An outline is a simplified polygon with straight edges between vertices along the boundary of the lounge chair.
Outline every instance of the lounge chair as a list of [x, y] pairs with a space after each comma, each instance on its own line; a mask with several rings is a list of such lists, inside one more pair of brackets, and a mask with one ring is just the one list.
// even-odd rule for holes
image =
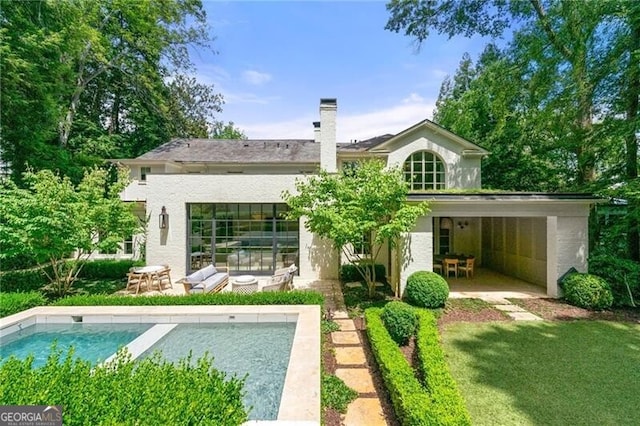
[[276, 270], [273, 275], [264, 282], [260, 282], [260, 291], [288, 291], [293, 289], [293, 277], [298, 268], [294, 265], [289, 266], [291, 267], [281, 268]]

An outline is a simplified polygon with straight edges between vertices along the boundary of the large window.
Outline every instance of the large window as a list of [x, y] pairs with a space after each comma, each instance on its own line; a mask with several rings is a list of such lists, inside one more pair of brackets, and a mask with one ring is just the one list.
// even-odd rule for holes
[[445, 171], [444, 162], [434, 153], [427, 151], [420, 151], [411, 155], [404, 163], [404, 171], [405, 179], [410, 185], [410, 190], [415, 191], [423, 191], [441, 189], [445, 189]]
[[276, 269], [299, 262], [299, 222], [295, 220], [286, 220], [283, 215], [287, 210], [286, 204], [232, 204], [188, 204], [189, 229], [188, 244], [189, 266], [192, 271], [212, 263], [220, 267], [228, 267], [231, 273], [243, 272], [268, 275]]

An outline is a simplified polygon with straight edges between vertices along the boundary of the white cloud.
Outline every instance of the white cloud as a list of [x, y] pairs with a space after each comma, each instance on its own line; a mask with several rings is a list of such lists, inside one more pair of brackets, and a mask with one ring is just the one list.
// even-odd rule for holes
[[[426, 118], [431, 118], [435, 107], [435, 100], [428, 100], [415, 93], [411, 93], [396, 103], [383, 109], [346, 115], [340, 113], [340, 107], [338, 103], [337, 122], [337, 142], [348, 142], [352, 140], [363, 140], [388, 133], [393, 134], [398, 133]], [[319, 115], [308, 115], [303, 117], [289, 119], [277, 122], [272, 121], [261, 123], [247, 123], [239, 121], [235, 123], [252, 139], [313, 139], [313, 130], [312, 121], [319, 121]]]
[[247, 70], [242, 73], [242, 77], [244, 81], [250, 84], [255, 85], [261, 85], [270, 81], [273, 77], [269, 74], [253, 70]]

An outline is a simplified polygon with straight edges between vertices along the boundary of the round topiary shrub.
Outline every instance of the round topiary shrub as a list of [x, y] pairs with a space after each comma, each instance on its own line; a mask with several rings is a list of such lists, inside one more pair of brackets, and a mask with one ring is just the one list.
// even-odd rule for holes
[[393, 301], [387, 304], [386, 304], [381, 315], [381, 318], [387, 330], [392, 338], [398, 345], [403, 346], [407, 344], [410, 338], [415, 332], [417, 324], [417, 316], [413, 308], [409, 305], [403, 302], [397, 301]]
[[431, 308], [443, 307], [449, 295], [449, 286], [445, 279], [436, 273], [429, 271], [419, 271], [412, 274], [408, 277], [405, 292], [405, 300], [410, 304], [418, 307]]
[[575, 273], [566, 277], [562, 282], [562, 286], [565, 299], [571, 304], [580, 307], [593, 310], [602, 310], [611, 307], [613, 300], [612, 292], [608, 283], [603, 279], [595, 275], [583, 273]]

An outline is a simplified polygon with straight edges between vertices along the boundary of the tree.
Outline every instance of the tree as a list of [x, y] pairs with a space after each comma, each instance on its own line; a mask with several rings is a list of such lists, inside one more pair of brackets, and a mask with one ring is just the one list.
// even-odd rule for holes
[[67, 1], [35, 0], [26, 2], [11, 1], [3, 2], [0, 12], [0, 52], [2, 56], [2, 70], [0, 74], [2, 138], [0, 142], [4, 160], [10, 164], [14, 180], [19, 181], [28, 165], [37, 170], [45, 168], [56, 169], [78, 181], [82, 175], [82, 166], [98, 163], [102, 158], [137, 155], [136, 144], [148, 149], [165, 142], [173, 135], [171, 125], [176, 122], [169, 85], [170, 76], [191, 68], [187, 47], [193, 45], [208, 47], [206, 16], [199, 0], [108, 0], [89, 0]]
[[[565, 187], [575, 190], [598, 190], [616, 183], [635, 180], [638, 175], [638, 145], [640, 82], [640, 7], [638, 2], [543, 0], [424, 0], [410, 1], [392, 0], [387, 7], [392, 14], [385, 28], [414, 37], [421, 43], [434, 31], [448, 36], [477, 34], [495, 37], [502, 36], [509, 28], [513, 33], [508, 48], [508, 58], [521, 81], [521, 89], [526, 97], [516, 104], [519, 114], [525, 106], [525, 120], [518, 127], [530, 130], [529, 137], [546, 139], [540, 143], [555, 154], [556, 167], [563, 167], [573, 171]], [[628, 249], [631, 258], [638, 260], [640, 256], [638, 223], [630, 218], [628, 229], [629, 238]], [[496, 81], [494, 91], [500, 90]]]
[[[330, 241], [358, 270], [365, 279], [370, 297], [374, 297], [376, 280], [374, 266], [384, 245], [388, 242], [395, 247], [400, 237], [412, 229], [417, 219], [429, 211], [428, 203], [411, 204], [407, 202], [408, 187], [400, 169], [385, 169], [384, 162], [377, 160], [359, 162], [354, 168], [334, 174], [320, 171], [319, 175], [296, 181], [297, 196], [285, 191], [282, 196], [290, 208], [289, 218], [296, 219], [304, 216], [306, 229]], [[352, 248], [364, 245], [364, 255]]]
[[3, 259], [25, 254], [39, 260], [42, 266], [47, 265], [51, 268], [43, 268], [50, 281], [49, 289], [58, 296], [69, 292], [82, 267], [82, 260], [86, 260], [95, 250], [108, 251], [116, 249], [121, 242], [139, 229], [139, 221], [131, 211], [130, 206], [120, 200], [119, 195], [128, 183], [128, 171], [123, 169], [94, 168], [87, 171], [79, 185], [75, 186], [70, 179], [45, 169], [37, 172], [27, 171], [24, 176], [25, 188], [18, 188], [12, 181], [6, 181], [0, 189], [0, 195], [3, 201], [0, 205], [0, 239], [3, 247], [0, 258]]
[[234, 122], [231, 121], [227, 123], [220, 121], [218, 121], [210, 128], [208, 136], [213, 139], [221, 139], [242, 140], [246, 140], [247, 138], [246, 134], [240, 129], [235, 127]]

